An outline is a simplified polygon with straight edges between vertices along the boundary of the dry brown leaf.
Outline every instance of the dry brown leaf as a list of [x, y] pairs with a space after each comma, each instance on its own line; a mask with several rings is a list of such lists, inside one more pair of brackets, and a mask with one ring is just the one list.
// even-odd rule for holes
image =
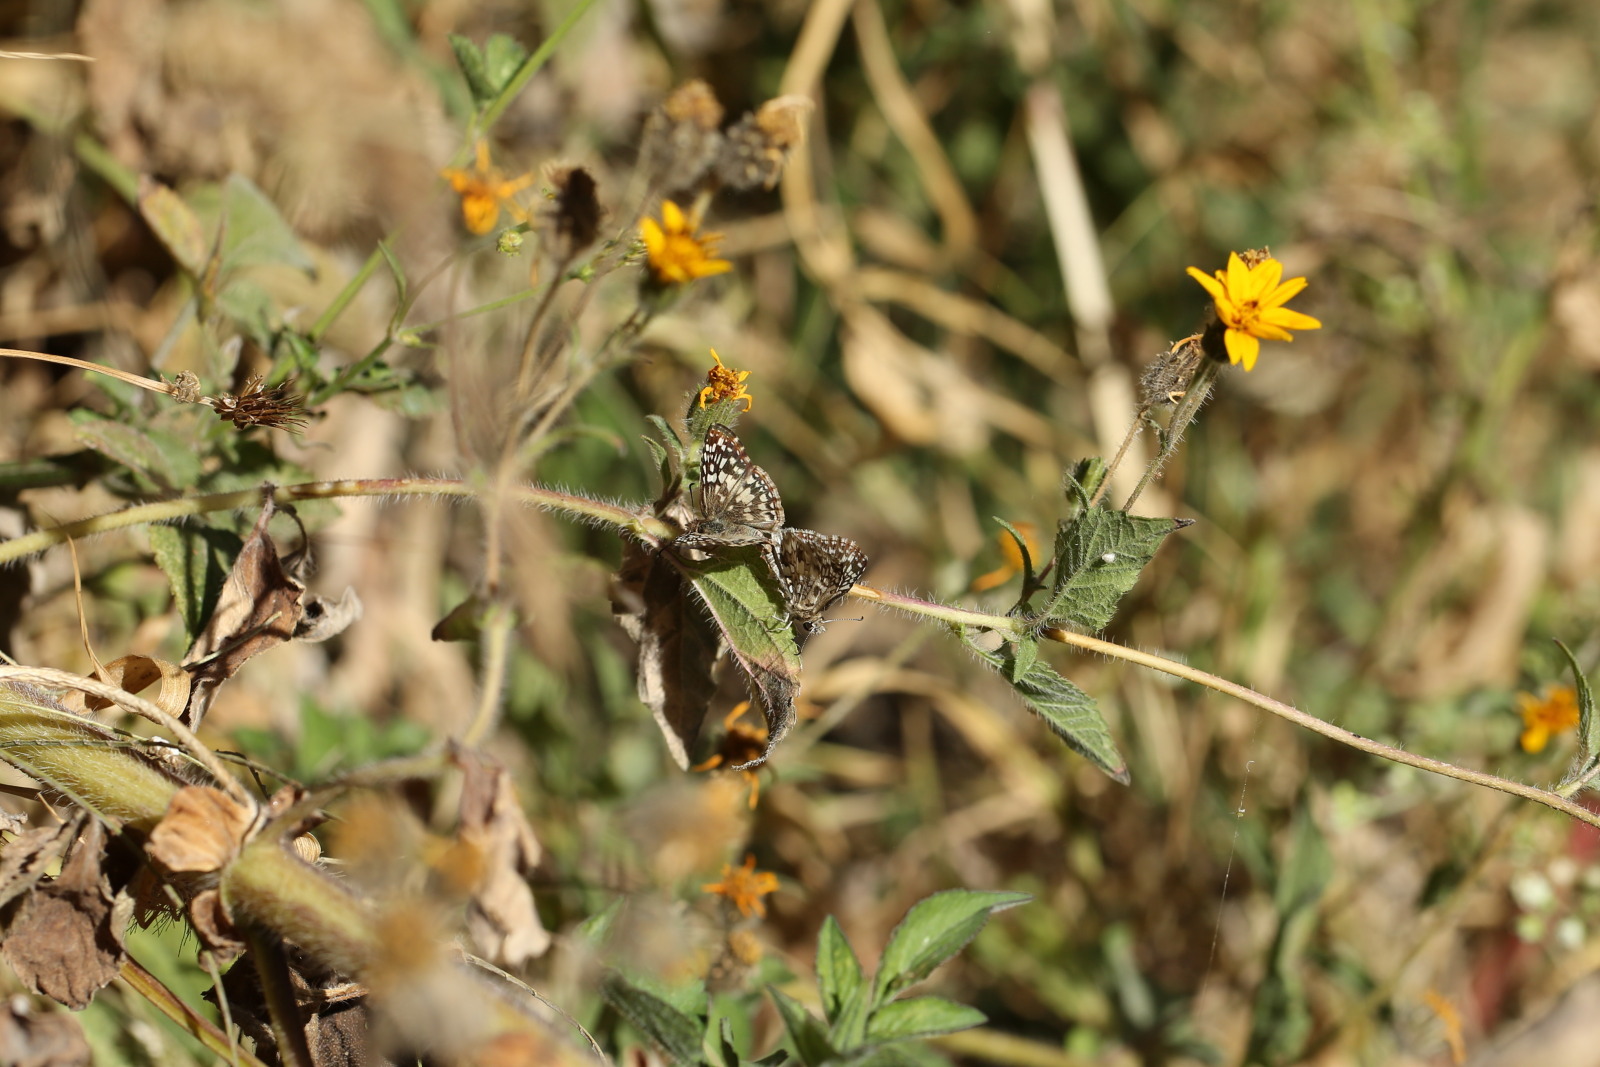
[[62, 823], [55, 823], [22, 832], [0, 848], [0, 908], [35, 887], [48, 869], [62, 857], [78, 835], [83, 823], [81, 818]]
[[[137, 694], [158, 680], [162, 683], [152, 702], [173, 716], [181, 716], [188, 702], [192, 679], [183, 668], [169, 661], [151, 656], [135, 654], [121, 657], [106, 665], [96, 674], [100, 680], [120, 688], [131, 694]], [[113, 706], [113, 702], [99, 697], [85, 696], [84, 703], [88, 711], [96, 711]]]
[[57, 878], [43, 882], [21, 903], [8, 925], [0, 952], [21, 981], [35, 992], [51, 998], [77, 1011], [88, 1006], [96, 992], [116, 977], [125, 957], [123, 938], [132, 906], [129, 897], [114, 895], [101, 869], [105, 835], [99, 822], [90, 822], [77, 848]]
[[0, 1010], [0, 1062], [15, 1067], [87, 1067], [92, 1061], [92, 1054], [78, 1022], [63, 1012], [35, 1012], [25, 998], [12, 998]]
[[190, 922], [202, 945], [214, 955], [219, 966], [224, 966], [242, 954], [246, 947], [219, 890], [212, 888], [198, 892], [190, 902], [188, 911]]
[[523, 811], [506, 768], [476, 754], [458, 750], [455, 759], [464, 771], [459, 838], [481, 850], [485, 873], [475, 889], [467, 912], [467, 929], [480, 954], [503, 967], [515, 968], [547, 951], [552, 937], [542, 926], [525, 876], [538, 864], [542, 850]]
[[169, 872], [211, 872], [219, 870], [234, 859], [255, 825], [257, 812], [217, 789], [205, 786], [185, 786], [176, 793], [160, 823], [152, 830], [146, 849], [151, 858]]
[[689, 756], [716, 688], [711, 674], [721, 638], [677, 571], [657, 554], [631, 542], [624, 547], [623, 561], [612, 588], [613, 610], [625, 632], [637, 643], [638, 696], [652, 711], [676, 763], [686, 771], [692, 763]]
[[189, 650], [182, 665], [193, 674], [193, 692], [182, 722], [193, 730], [199, 726], [218, 688], [252, 657], [292, 638], [302, 619], [304, 586], [284, 571], [266, 527], [276, 509], [269, 494], [258, 519], [228, 575], [212, 616]]
[[302, 614], [293, 634], [296, 640], [315, 642], [325, 641], [341, 633], [362, 616], [363, 606], [353, 587], [348, 587], [337, 602], [313, 593], [306, 593], [302, 600]]

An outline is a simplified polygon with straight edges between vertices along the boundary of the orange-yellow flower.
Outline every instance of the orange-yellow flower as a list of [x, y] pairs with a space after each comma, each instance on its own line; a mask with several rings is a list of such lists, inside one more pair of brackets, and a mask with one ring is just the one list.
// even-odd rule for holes
[[507, 181], [499, 169], [491, 165], [487, 142], [478, 141], [475, 152], [475, 164], [472, 171], [449, 167], [441, 172], [461, 199], [463, 220], [471, 234], [482, 235], [490, 232], [498, 221], [502, 208], [519, 221], [526, 220], [526, 212], [510, 200], [514, 195], [531, 184], [534, 179], [530, 173]]
[[744, 384], [751, 372], [732, 369], [724, 366], [717, 352], [713, 348], [710, 352], [716, 364], [706, 372], [707, 385], [699, 391], [699, 405], [703, 408], [709, 403], [715, 403], [726, 400], [743, 401], [746, 413], [753, 407], [753, 397], [748, 393]]
[[645, 245], [652, 278], [660, 285], [679, 285], [731, 270], [732, 262], [715, 257], [715, 246], [721, 239], [722, 234], [712, 233], [696, 234], [697, 221], [690, 219], [672, 200], [663, 200], [661, 207], [661, 223], [647, 216], [640, 224], [641, 237]]
[[1267, 255], [1250, 266], [1236, 253], [1230, 253], [1228, 268], [1210, 277], [1196, 267], [1189, 267], [1186, 272], [1202, 285], [1213, 298], [1218, 317], [1226, 328], [1225, 344], [1231, 364], [1241, 364], [1248, 373], [1253, 367], [1260, 350], [1259, 339], [1293, 341], [1291, 330], [1310, 330], [1322, 328], [1319, 320], [1282, 306], [1306, 287], [1307, 281], [1302, 277], [1282, 281], [1282, 263]]
[[1540, 696], [1527, 692], [1518, 693], [1517, 702], [1524, 726], [1520, 741], [1521, 746], [1527, 753], [1541, 752], [1553, 734], [1578, 727], [1579, 713], [1576, 691], [1569, 685], [1547, 685]]
[[[970, 588], [973, 593], [986, 591], [1002, 585], [1021, 572], [1023, 567], [1022, 552], [1009, 532], [1002, 530], [998, 536], [1003, 563], [999, 568], [973, 579]], [[1040, 559], [1035, 524], [1024, 522], [1013, 523], [1026, 542], [1029, 556], [1037, 569]]]
[[[695, 772], [709, 771], [723, 766], [743, 764], [759, 758], [766, 753], [767, 730], [764, 725], [758, 726], [738, 721], [750, 707], [750, 701], [743, 701], [734, 706], [723, 722], [725, 733], [717, 752], [690, 769]], [[747, 768], [736, 772], [749, 786], [748, 807], [752, 812], [756, 808], [760, 793], [760, 779], [755, 769]]]
[[754, 914], [765, 918], [766, 908], [762, 897], [777, 891], [779, 884], [776, 874], [768, 871], [755, 871], [755, 856], [747, 854], [743, 867], [735, 868], [725, 863], [721, 882], [703, 885], [703, 891], [726, 897], [746, 918]]

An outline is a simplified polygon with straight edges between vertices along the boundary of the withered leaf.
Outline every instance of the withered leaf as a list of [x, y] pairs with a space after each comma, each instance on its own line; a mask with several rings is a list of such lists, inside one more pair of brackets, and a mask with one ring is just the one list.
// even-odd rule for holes
[[51, 866], [64, 855], [80, 832], [85, 816], [62, 823], [53, 823], [22, 832], [0, 847], [0, 909], [35, 887]]
[[173, 797], [164, 816], [150, 834], [146, 850], [153, 860], [169, 872], [213, 872], [221, 869], [234, 859], [256, 824], [257, 811], [216, 788], [192, 785], [181, 788]]
[[24, 998], [9, 999], [0, 1010], [0, 1062], [15, 1067], [87, 1067], [92, 1061], [92, 1053], [79, 1024], [73, 1017], [61, 1012], [34, 1012]]
[[302, 617], [303, 584], [285, 572], [266, 528], [276, 508], [269, 493], [264, 495], [263, 510], [233, 565], [212, 616], [187, 653], [183, 664], [193, 677], [193, 691], [182, 721], [191, 729], [198, 728], [218, 688], [250, 658], [292, 638]]
[[246, 947], [219, 890], [210, 888], [197, 893], [190, 902], [188, 910], [190, 922], [202, 945], [214, 955], [219, 966], [224, 966], [242, 954]]
[[[139, 693], [155, 682], [160, 681], [160, 688], [153, 700], [161, 709], [175, 716], [180, 716], [187, 705], [191, 686], [191, 677], [179, 665], [151, 656], [134, 654], [121, 657], [104, 666], [103, 670], [97, 673], [100, 680], [120, 688], [131, 694]], [[97, 711], [112, 706], [114, 702], [98, 697], [85, 695], [84, 704], [88, 711]]]
[[315, 642], [325, 641], [341, 633], [362, 616], [363, 606], [353, 587], [348, 587], [337, 602], [314, 593], [307, 593], [302, 600], [302, 614], [293, 635], [296, 640]]
[[637, 673], [638, 696], [651, 710], [662, 731], [673, 759], [684, 771], [690, 767], [690, 755], [715, 690], [712, 673], [720, 642], [719, 633], [679, 572], [656, 552], [631, 542], [624, 547], [623, 561], [613, 584], [613, 610], [625, 631], [638, 644]]
[[91, 823], [57, 879], [44, 881], [22, 900], [8, 925], [0, 951], [17, 976], [33, 991], [77, 1010], [87, 1007], [96, 992], [115, 978], [125, 957], [123, 939], [132, 904], [127, 898], [114, 896], [101, 868], [105, 837], [99, 822]]
[[462, 841], [474, 845], [483, 854], [485, 874], [473, 893], [467, 912], [467, 930], [482, 955], [501, 966], [515, 969], [548, 949], [552, 936], [542, 927], [526, 877], [538, 863], [542, 851], [520, 805], [513, 783], [505, 768], [482, 756], [459, 749], [454, 759], [464, 772], [459, 834]]

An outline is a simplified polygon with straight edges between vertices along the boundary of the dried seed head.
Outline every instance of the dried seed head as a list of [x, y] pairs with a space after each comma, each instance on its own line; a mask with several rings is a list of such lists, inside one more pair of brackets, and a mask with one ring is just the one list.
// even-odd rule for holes
[[774, 187], [781, 177], [790, 152], [803, 136], [806, 123], [814, 106], [810, 98], [799, 95], [787, 95], [768, 101], [758, 110], [745, 116], [729, 130], [717, 166], [717, 176], [724, 185], [739, 190]]
[[263, 389], [263, 376], [251, 377], [238, 395], [224, 393], [209, 399], [210, 405], [222, 419], [232, 422], [239, 429], [260, 425], [298, 432], [307, 420], [304, 411], [304, 399], [292, 391], [287, 383], [271, 389]]
[[1258, 249], [1250, 249], [1238, 254], [1246, 267], [1252, 270], [1267, 260], [1273, 258], [1269, 248], [1265, 247]]
[[677, 88], [651, 113], [644, 126], [640, 150], [640, 167], [652, 182], [667, 190], [685, 189], [696, 185], [716, 162], [723, 138], [718, 128], [723, 116], [723, 109], [708, 85], [697, 78]]
[[557, 242], [555, 253], [560, 260], [570, 259], [593, 243], [597, 238], [603, 213], [597, 194], [597, 183], [586, 168], [575, 166], [559, 166], [550, 169], [547, 176], [552, 188], [552, 207], [548, 213], [553, 219]]
[[183, 403], [198, 403], [201, 399], [200, 383], [198, 377], [191, 371], [184, 370], [178, 373], [169, 386], [171, 397]]
[[1205, 357], [1201, 334], [1194, 334], [1176, 342], [1147, 367], [1141, 377], [1141, 405], [1147, 409], [1163, 404], [1174, 404], [1183, 397]]

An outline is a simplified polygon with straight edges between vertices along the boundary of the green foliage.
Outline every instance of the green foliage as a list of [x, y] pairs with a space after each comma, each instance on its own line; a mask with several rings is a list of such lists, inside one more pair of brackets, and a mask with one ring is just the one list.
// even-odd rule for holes
[[476, 107], [480, 110], [492, 103], [505, 89], [521, 68], [528, 56], [526, 48], [507, 34], [495, 33], [487, 39], [482, 49], [469, 39], [457, 34], [449, 34], [448, 39]]
[[278, 769], [303, 782], [319, 781], [343, 769], [358, 767], [378, 760], [416, 754], [433, 739], [429, 730], [417, 722], [398, 718], [382, 724], [364, 716], [334, 714], [308, 700], [301, 705], [299, 735], [292, 740], [277, 731], [250, 727], [234, 729], [232, 738], [242, 752], [258, 762]]
[[[823, 1065], [889, 1065], [918, 1062], [899, 1043], [915, 1041], [981, 1025], [986, 1017], [978, 1010], [937, 997], [901, 998], [900, 994], [961, 951], [996, 913], [1031, 900], [1027, 894], [954, 890], [934, 894], [913, 906], [892, 933], [873, 982], [866, 981], [860, 963], [832, 916], [825, 920], [818, 938], [816, 983], [821, 995], [824, 1020], [819, 1020], [794, 997], [773, 985], [767, 991], [783, 1022], [789, 1048], [754, 1062], [737, 1054], [728, 1018], [714, 1022], [696, 985], [681, 990], [672, 1004], [668, 997], [614, 971], [607, 974], [601, 989], [606, 1001], [677, 1064], [687, 1067], [737, 1067], [745, 1063]], [[615, 916], [614, 908], [600, 914]]]

